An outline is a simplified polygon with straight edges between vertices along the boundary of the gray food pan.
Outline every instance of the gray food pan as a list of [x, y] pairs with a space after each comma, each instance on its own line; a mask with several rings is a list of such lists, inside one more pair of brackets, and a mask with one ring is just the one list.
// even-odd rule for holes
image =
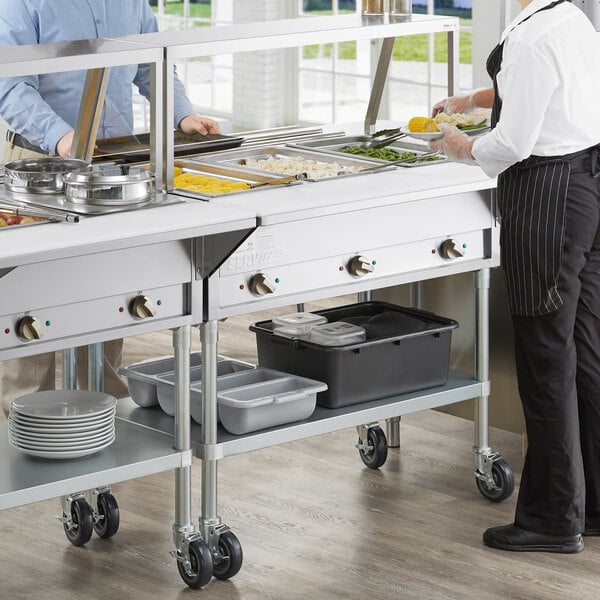
[[[353, 156], [345, 153], [317, 151], [311, 148], [284, 145], [282, 146], [269, 146], [256, 148], [240, 149], [222, 152], [213, 156], [205, 156], [205, 160], [223, 165], [234, 165], [241, 166], [240, 161], [251, 159], [261, 160], [271, 157], [290, 158], [298, 157], [317, 161], [323, 163], [338, 163], [341, 167], [348, 166], [362, 168], [366, 168], [385, 163], [386, 162], [365, 157]], [[308, 177], [307, 181], [315, 182], [339, 178], [340, 175], [316, 179]], [[271, 173], [270, 171], [266, 171], [244, 167], [248, 172], [263, 173]], [[360, 175], [360, 171], [356, 173], [348, 173], [340, 176], [344, 177]], [[279, 177], [283, 174], [273, 174]], [[390, 165], [390, 169], [395, 168]]]
[[[205, 162], [204, 155], [195, 159], [191, 156], [189, 161], [176, 161], [175, 166], [180, 168], [185, 172], [195, 174], [200, 174], [225, 180], [255, 184], [267, 183], [279, 179], [282, 175], [260, 171], [219, 164]], [[253, 189], [242, 190], [219, 194], [214, 194], [189, 190], [182, 188], [175, 188], [178, 194], [183, 196], [205, 200], [227, 197], [234, 195], [251, 193]], [[271, 186], [265, 185], [257, 189], [261, 190], [278, 188], [283, 186], [275, 185]], [[299, 180], [284, 184], [284, 186], [297, 185], [303, 182]]]
[[[131, 397], [135, 403], [142, 407], [148, 407], [158, 405], [157, 388], [157, 376], [160, 375], [174, 372], [174, 356], [170, 355], [130, 365], [119, 367], [118, 373], [126, 377]], [[193, 368], [202, 365], [202, 356], [201, 352], [192, 352], [190, 355], [190, 366]], [[218, 358], [223, 361], [223, 356]]]
[[[368, 136], [349, 136], [349, 137], [324, 140], [307, 141], [301, 144], [290, 144], [290, 147], [295, 147], [301, 149], [309, 149], [318, 152], [336, 156], [356, 156], [338, 151], [344, 147], [349, 145], [364, 146], [372, 139]], [[389, 145], [387, 147], [400, 153], [409, 151], [419, 154], [429, 152], [428, 147], [418, 143], [412, 143], [403, 139]], [[444, 156], [443, 158], [433, 161], [427, 161], [412, 163], [406, 163], [397, 166], [405, 168], [421, 167], [451, 161], [448, 157]], [[382, 165], [390, 161], [369, 157], [365, 157], [372, 161]]]
[[[224, 428], [236, 435], [284, 424], [308, 418], [315, 410], [317, 393], [327, 390], [327, 384], [313, 380], [268, 369], [263, 381], [249, 383], [245, 382], [246, 373], [241, 373], [236, 376], [238, 385], [217, 392], [219, 417]], [[233, 382], [233, 375], [228, 382]]]
[[[175, 412], [175, 383], [176, 376], [174, 372], [162, 374], [157, 376], [156, 381], [156, 387], [158, 403], [163, 411], [169, 416], [173, 416]], [[192, 416], [196, 422], [201, 423], [202, 371], [202, 365], [191, 368], [190, 376], [190, 399], [192, 412]], [[217, 364], [217, 377], [248, 370], [254, 369], [254, 365], [236, 360], [226, 358], [222, 358]]]

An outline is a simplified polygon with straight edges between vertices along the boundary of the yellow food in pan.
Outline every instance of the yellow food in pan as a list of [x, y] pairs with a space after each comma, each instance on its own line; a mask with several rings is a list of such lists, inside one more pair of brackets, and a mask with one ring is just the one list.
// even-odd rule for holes
[[221, 179], [204, 175], [180, 172], [182, 171], [176, 168], [174, 180], [175, 187], [182, 189], [212, 194], [219, 194], [230, 193], [236, 191], [250, 189], [250, 185], [244, 182], [238, 182], [230, 180]]

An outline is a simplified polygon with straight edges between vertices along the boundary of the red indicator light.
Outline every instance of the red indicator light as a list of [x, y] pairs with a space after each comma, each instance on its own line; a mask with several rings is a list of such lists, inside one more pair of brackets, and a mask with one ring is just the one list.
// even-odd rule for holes
[[124, 311], [124, 307], [119, 307], [119, 309], [118, 309], [120, 313], [123, 313]]
[[8, 328], [7, 327], [4, 331], [5, 334], [9, 334], [10, 333], [10, 329]]
[[245, 285], [244, 284], [240, 284], [239, 289], [241, 290], [245, 289]]
[[431, 252], [432, 254], [436, 254], [437, 250], [436, 252], [436, 249], [432, 249]]
[[339, 266], [338, 268], [340, 272], [344, 271], [345, 270], [344, 266]]

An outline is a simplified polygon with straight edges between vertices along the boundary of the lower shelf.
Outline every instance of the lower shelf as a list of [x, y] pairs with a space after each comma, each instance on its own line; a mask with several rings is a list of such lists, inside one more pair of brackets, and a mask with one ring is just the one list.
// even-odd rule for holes
[[[473, 379], [473, 375], [451, 370], [446, 385], [381, 399], [336, 409], [330, 409], [318, 407], [309, 419], [241, 435], [234, 435], [227, 432], [221, 425], [218, 429], [218, 442], [216, 446], [207, 447], [201, 443], [201, 426], [192, 423], [192, 441], [197, 458], [217, 459], [301, 439], [427, 409], [439, 407], [477, 397], [482, 394], [482, 382]], [[149, 408], [140, 408], [131, 399], [119, 400], [117, 413], [120, 417], [156, 430], [172, 434], [174, 429], [174, 418], [168, 416], [157, 407]]]
[[7, 423], [0, 424], [0, 510], [14, 507], [160, 472], [182, 466], [184, 454], [173, 449], [173, 440], [172, 436], [117, 419], [116, 426], [116, 440], [111, 446], [94, 455], [74, 460], [45, 460], [28, 456], [9, 445]]

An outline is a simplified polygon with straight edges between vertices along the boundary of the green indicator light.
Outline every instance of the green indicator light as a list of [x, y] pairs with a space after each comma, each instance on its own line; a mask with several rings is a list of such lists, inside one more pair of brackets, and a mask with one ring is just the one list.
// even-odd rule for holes
[[375, 260], [374, 261], [373, 259], [372, 264], [374, 267], [377, 263], [377, 261]]
[[279, 278], [275, 278], [275, 283], [279, 283], [280, 281], [280, 279]]
[[50, 326], [51, 325], [51, 321], [47, 320], [45, 323], [46, 326]]
[[467, 244], [465, 243], [461, 246], [466, 249], [467, 248]]
[[162, 301], [161, 300], [157, 300], [157, 304], [158, 306], [162, 305]]

